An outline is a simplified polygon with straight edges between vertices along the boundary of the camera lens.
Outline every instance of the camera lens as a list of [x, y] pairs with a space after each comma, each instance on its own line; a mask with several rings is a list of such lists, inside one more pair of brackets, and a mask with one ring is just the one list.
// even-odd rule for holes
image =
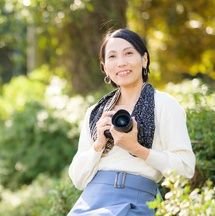
[[[120, 131], [118, 132], [123, 132], [127, 133], [132, 130], [133, 124], [132, 119], [128, 111], [121, 109], [120, 108], [112, 117], [112, 123], [114, 126], [115, 130]], [[104, 135], [108, 138], [113, 138], [109, 130], [105, 130], [104, 133]]]
[[128, 111], [121, 109], [122, 110], [118, 110], [113, 116], [112, 119], [112, 123], [117, 131], [121, 132], [125, 132], [125, 133], [129, 132], [132, 128], [133, 124], [131, 117]]
[[128, 125], [130, 119], [126, 116], [124, 115], [125, 116], [120, 115], [122, 116], [118, 116], [115, 120], [115, 125], [118, 127], [126, 127], [124, 126]]

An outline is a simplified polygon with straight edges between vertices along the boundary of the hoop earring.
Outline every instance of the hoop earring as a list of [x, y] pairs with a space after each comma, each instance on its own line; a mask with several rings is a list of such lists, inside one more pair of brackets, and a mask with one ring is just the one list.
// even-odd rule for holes
[[106, 75], [104, 78], [104, 82], [107, 84], [111, 84], [111, 80], [109, 76]]
[[143, 74], [145, 77], [148, 73], [148, 70], [147, 69], [143, 67]]

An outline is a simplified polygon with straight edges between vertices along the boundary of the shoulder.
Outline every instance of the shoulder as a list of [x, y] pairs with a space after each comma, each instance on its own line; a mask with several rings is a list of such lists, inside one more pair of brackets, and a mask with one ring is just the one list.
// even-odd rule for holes
[[87, 108], [87, 112], [91, 112], [96, 106], [98, 103], [95, 103], [91, 105]]
[[94, 104], [89, 106], [86, 111], [85, 116], [87, 116], [89, 118], [90, 115], [93, 110], [97, 105], [97, 103]]
[[96, 103], [92, 105], [88, 108], [89, 112], [98, 112], [101, 108], [103, 111], [103, 109], [105, 105], [108, 101], [110, 98], [114, 97], [117, 92], [119, 92], [119, 90], [118, 89], [114, 89], [114, 90], [101, 97]]
[[176, 99], [176, 98], [169, 94], [168, 93], [157, 90], [155, 90], [155, 109], [159, 111], [166, 112], [174, 113], [175, 111], [175, 114], [179, 112], [184, 112], [184, 109], [179, 103]]

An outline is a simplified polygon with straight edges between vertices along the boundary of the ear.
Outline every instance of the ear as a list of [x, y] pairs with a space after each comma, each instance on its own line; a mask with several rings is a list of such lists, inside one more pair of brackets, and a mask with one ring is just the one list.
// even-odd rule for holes
[[103, 73], [107, 73], [105, 71], [105, 66], [104, 62], [100, 62], [100, 67]]
[[142, 57], [142, 64], [145, 69], [147, 67], [148, 59], [146, 51]]

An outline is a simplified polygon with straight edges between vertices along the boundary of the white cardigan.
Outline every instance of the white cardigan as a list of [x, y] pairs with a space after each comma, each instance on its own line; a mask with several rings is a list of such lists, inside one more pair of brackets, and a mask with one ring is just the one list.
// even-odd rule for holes
[[79, 189], [84, 189], [94, 176], [98, 170], [108, 170], [123, 171], [147, 177], [158, 182], [170, 171], [175, 171], [179, 174], [191, 179], [194, 174], [195, 164], [195, 156], [192, 150], [192, 148], [186, 125], [186, 116], [183, 109], [174, 98], [166, 93], [155, 90], [155, 133], [152, 148], [146, 160], [141, 159], [133, 156], [118, 146], [114, 146], [112, 150], [107, 155], [103, 156], [101, 152], [96, 152], [92, 146], [93, 141], [90, 136], [89, 121], [90, 113], [95, 105], [91, 106], [87, 111], [84, 120], [79, 140], [78, 150], [69, 168], [69, 175], [72, 180], [74, 185]]

